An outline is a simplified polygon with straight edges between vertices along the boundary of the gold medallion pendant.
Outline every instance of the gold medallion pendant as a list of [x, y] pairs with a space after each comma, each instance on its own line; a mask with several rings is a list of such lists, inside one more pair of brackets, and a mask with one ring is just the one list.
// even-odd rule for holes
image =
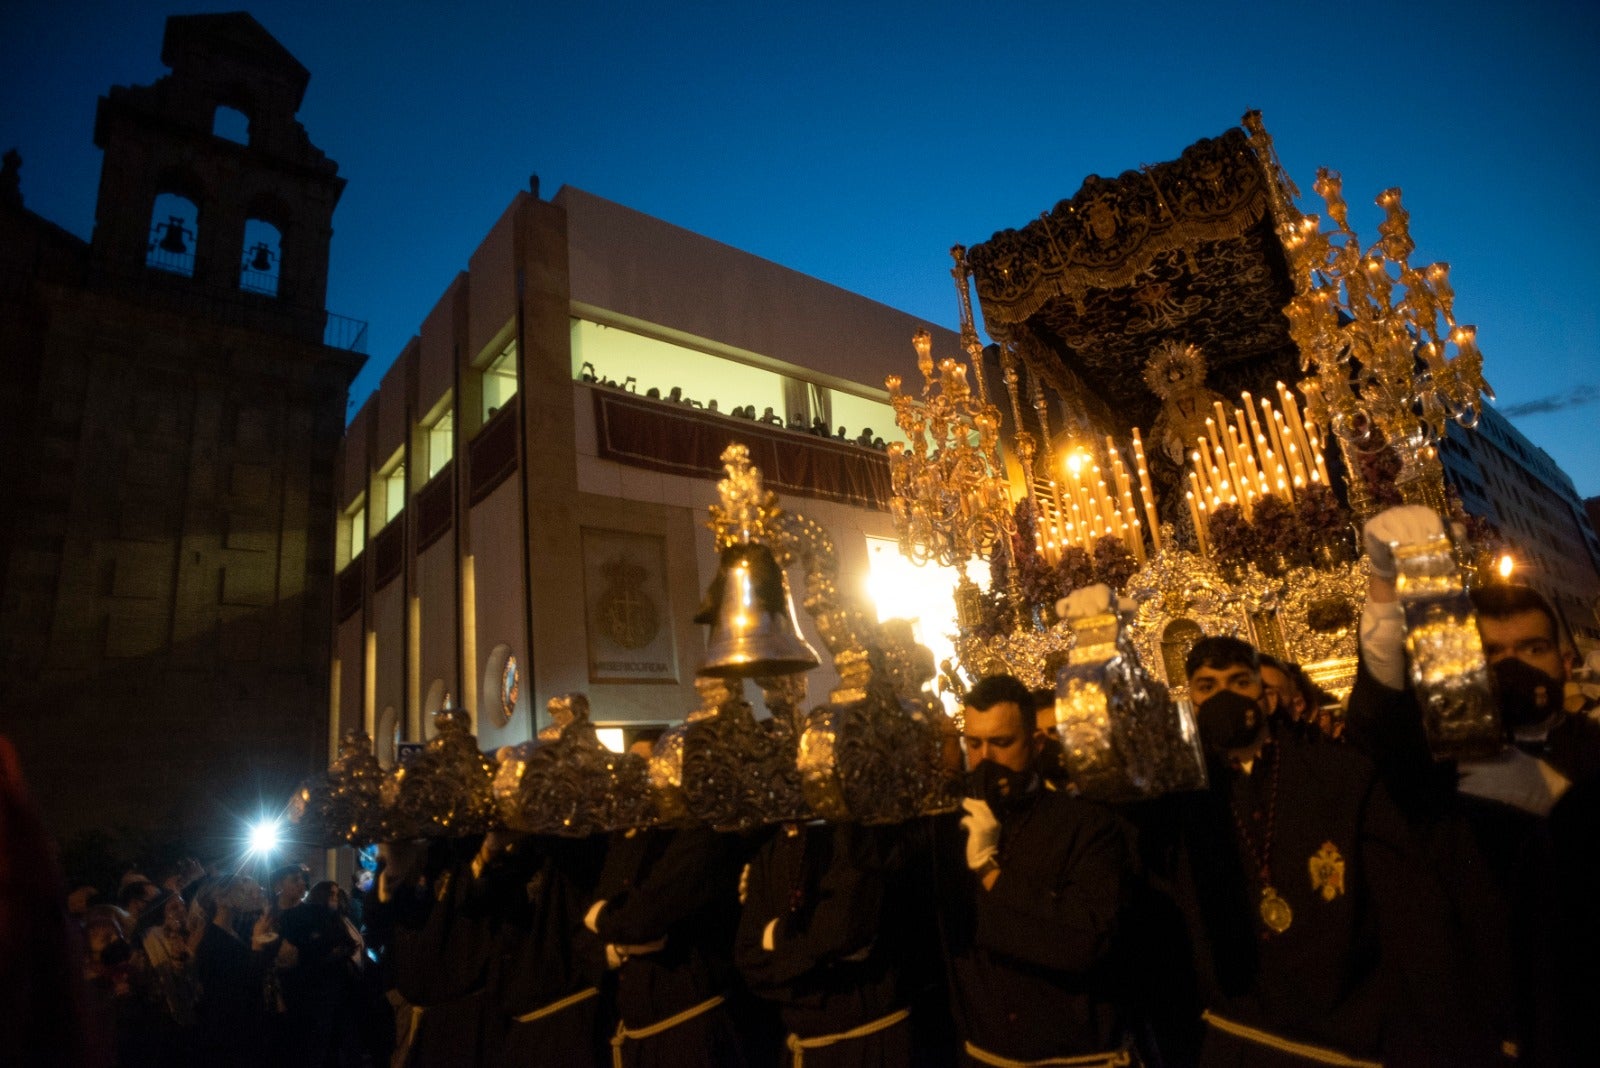
[[1263, 888], [1259, 911], [1264, 924], [1275, 933], [1281, 934], [1289, 928], [1292, 922], [1292, 912], [1288, 903], [1278, 895], [1274, 888], [1268, 886]]

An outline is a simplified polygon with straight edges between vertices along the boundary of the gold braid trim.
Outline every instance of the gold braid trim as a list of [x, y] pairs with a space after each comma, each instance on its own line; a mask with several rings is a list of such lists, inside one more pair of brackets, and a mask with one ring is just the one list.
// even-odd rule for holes
[[1026, 1061], [1009, 1058], [984, 1050], [970, 1041], [966, 1041], [963, 1048], [967, 1055], [983, 1064], [999, 1068], [1123, 1068], [1134, 1063], [1127, 1049], [1081, 1055], [1053, 1057]]
[[792, 1055], [791, 1068], [803, 1068], [805, 1050], [823, 1048], [842, 1042], [862, 1038], [888, 1029], [908, 1018], [910, 1009], [903, 1008], [893, 1013], [843, 1032], [805, 1038], [792, 1033], [787, 1036], [786, 1044]]
[[597, 987], [590, 987], [534, 1010], [514, 1017], [515, 1023], [529, 1023], [552, 1015], [587, 1000], [598, 996], [599, 992]]
[[613, 1068], [624, 1068], [622, 1051], [624, 1043], [629, 1040], [637, 1041], [652, 1037], [675, 1027], [722, 1004], [725, 999], [723, 995], [718, 995], [670, 1017], [638, 1029], [629, 1029], [624, 1022], [619, 1021], [616, 1033], [611, 1039]]
[[1381, 1062], [1354, 1058], [1337, 1051], [1314, 1045], [1290, 1040], [1244, 1024], [1224, 1018], [1206, 1009], [1202, 1014], [1202, 1019], [1212, 1027], [1261, 1046], [1300, 1057], [1317, 1063], [1337, 1066], [1341, 1068], [1383, 1068]]

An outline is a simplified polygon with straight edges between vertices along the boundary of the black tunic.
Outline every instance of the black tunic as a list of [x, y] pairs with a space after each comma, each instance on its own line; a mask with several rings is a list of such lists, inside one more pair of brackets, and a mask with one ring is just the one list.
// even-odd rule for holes
[[583, 914], [591, 900], [606, 846], [603, 838], [575, 840], [544, 837], [520, 843], [510, 855], [484, 874], [494, 887], [495, 911], [502, 922], [496, 939], [498, 948], [491, 986], [497, 1011], [489, 1043], [498, 1051], [491, 1063], [510, 1065], [582, 1066], [610, 1062], [599, 1057], [605, 1041], [600, 1033], [600, 998], [596, 995], [533, 1021], [520, 1022], [516, 1019], [588, 989], [598, 989], [603, 975], [603, 947], [583, 925]]
[[396, 992], [404, 999], [417, 1021], [405, 1064], [411, 1068], [434, 1065], [455, 1066], [483, 1063], [485, 993], [493, 942], [493, 907], [482, 883], [473, 876], [470, 859], [478, 843], [468, 840], [437, 844], [425, 889], [410, 889], [387, 906], [394, 908], [394, 924], [389, 951]]
[[202, 1064], [263, 1065], [275, 1060], [274, 1052], [268, 1049], [268, 1021], [264, 986], [280, 943], [276, 940], [258, 951], [213, 923], [206, 926], [194, 956], [195, 973], [201, 992], [196, 1008], [198, 1054]]
[[[1202, 1002], [1221, 1018], [1286, 1039], [1357, 1057], [1423, 1064], [1437, 1052], [1445, 1063], [1447, 1007], [1458, 1003], [1459, 958], [1444, 923], [1448, 908], [1441, 887], [1417, 857], [1407, 827], [1365, 758], [1345, 747], [1270, 742], [1247, 773], [1216, 764], [1208, 791], [1184, 796], [1179, 819], [1181, 843], [1171, 884], [1188, 926]], [[1215, 1026], [1206, 1035], [1200, 1064], [1303, 1066], [1303, 1058], [1238, 1038]], [[1290, 908], [1288, 929], [1274, 933], [1263, 920], [1262, 901], [1266, 885]], [[1266, 880], [1258, 868], [1267, 860]]]
[[1112, 815], [1097, 806], [1047, 789], [1021, 808], [1003, 815], [998, 878], [988, 891], [965, 865], [965, 834], [956, 815], [939, 818], [934, 827], [939, 870], [940, 923], [949, 960], [954, 1011], [961, 1038], [992, 1054], [1023, 1060], [1094, 1053], [1117, 1048], [1124, 1039], [1124, 1014], [1118, 1002], [1112, 954], [1128, 893], [1129, 852], [1125, 834]]
[[[752, 991], [778, 1005], [787, 1031], [802, 1038], [835, 1035], [881, 1019], [906, 1007], [906, 998], [900, 987], [900, 965], [907, 947], [902, 921], [909, 913], [897, 871], [894, 830], [818, 823], [786, 826], [769, 837], [750, 862], [745, 901], [735, 948], [738, 967]], [[904, 1022], [871, 1035], [805, 1052], [804, 1064], [818, 1068], [861, 1068], [910, 1064], [910, 1023]], [[772, 951], [762, 948], [763, 931], [776, 920]]]
[[[1514, 806], [1459, 792], [1457, 763], [1431, 759], [1414, 694], [1383, 687], [1363, 667], [1351, 695], [1348, 718], [1353, 744], [1371, 756], [1401, 809], [1422, 856], [1444, 887], [1448, 923], [1459, 960], [1458, 993], [1447, 1028], [1455, 1047], [1456, 1064], [1502, 1064], [1501, 1047], [1518, 1049], [1520, 1064], [1562, 1063], [1556, 977], [1573, 909], [1561, 907], [1563, 883], [1548, 820]], [[1593, 1016], [1587, 1006], [1567, 1019]]]
[[[601, 941], [614, 946], [635, 947], [666, 940], [660, 951], [630, 954], [617, 970], [615, 1004], [620, 1022], [632, 1031], [657, 1024], [717, 996], [727, 996], [733, 978], [732, 941], [738, 919], [737, 880], [742, 860], [737, 842], [701, 826], [613, 834], [595, 896], [607, 903], [595, 922]], [[637, 1068], [738, 1065], [742, 1060], [731, 1016], [725, 1004], [652, 1037], [623, 1043], [623, 1063]]]

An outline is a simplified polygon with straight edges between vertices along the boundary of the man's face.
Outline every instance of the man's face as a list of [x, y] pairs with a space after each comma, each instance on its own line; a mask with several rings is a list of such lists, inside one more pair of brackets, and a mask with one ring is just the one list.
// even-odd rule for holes
[[1542, 612], [1534, 609], [1503, 617], [1480, 616], [1478, 622], [1486, 662], [1491, 667], [1499, 661], [1515, 658], [1562, 682], [1568, 678], [1570, 663], [1562, 653], [1551, 620]]
[[1223, 668], [1199, 667], [1188, 679], [1190, 694], [1196, 704], [1202, 703], [1209, 697], [1225, 689], [1256, 700], [1266, 712], [1268, 708], [1264, 701], [1264, 689], [1262, 674], [1242, 663]]
[[985, 710], [978, 710], [968, 707], [964, 710], [964, 725], [962, 735], [968, 771], [986, 760], [1012, 771], [1019, 772], [1026, 770], [1041, 745], [1031, 722], [1025, 725], [1021, 709], [1016, 702], [1002, 701]]
[[1263, 697], [1265, 698], [1265, 710], [1269, 715], [1279, 711], [1296, 713], [1295, 700], [1297, 689], [1288, 675], [1274, 667], [1264, 664], [1260, 670]]
[[298, 902], [304, 898], [307, 886], [304, 878], [300, 873], [285, 876], [279, 883], [278, 892], [280, 900], [288, 900]]

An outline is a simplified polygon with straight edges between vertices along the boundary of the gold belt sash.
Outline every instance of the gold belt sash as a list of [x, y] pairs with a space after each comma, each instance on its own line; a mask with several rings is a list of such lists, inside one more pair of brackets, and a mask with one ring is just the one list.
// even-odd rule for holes
[[1202, 1019], [1211, 1026], [1223, 1032], [1261, 1046], [1300, 1057], [1313, 1062], [1345, 1068], [1383, 1068], [1381, 1062], [1351, 1057], [1336, 1050], [1287, 1039], [1263, 1030], [1225, 1018], [1207, 1010], [1202, 1013]]
[[986, 1051], [969, 1040], [964, 1043], [964, 1049], [967, 1055], [983, 1064], [999, 1068], [1124, 1068], [1134, 1063], [1130, 1052], [1126, 1049], [1080, 1055], [1050, 1057], [1034, 1060], [1019, 1060]]
[[397, 1012], [397, 1044], [390, 1061], [391, 1068], [406, 1068], [425, 1016], [431, 1010], [442, 1005], [463, 1004], [479, 996], [484, 992], [480, 989], [463, 996], [432, 1005], [420, 1005], [407, 1001], [396, 991], [390, 991], [389, 1000]]
[[524, 1014], [513, 1017], [516, 1023], [530, 1023], [554, 1014], [599, 995], [598, 987], [589, 987]]
[[637, 1041], [655, 1036], [681, 1024], [722, 1004], [725, 999], [723, 995], [718, 995], [670, 1017], [638, 1029], [629, 1029], [624, 1022], [619, 1021], [616, 1033], [611, 1039], [613, 1068], [623, 1068], [622, 1050], [626, 1040]]
[[910, 1009], [904, 1008], [885, 1016], [843, 1032], [804, 1038], [792, 1033], [787, 1036], [786, 1044], [792, 1055], [792, 1068], [803, 1068], [805, 1050], [823, 1048], [842, 1042], [863, 1038], [888, 1029], [908, 1018]]

